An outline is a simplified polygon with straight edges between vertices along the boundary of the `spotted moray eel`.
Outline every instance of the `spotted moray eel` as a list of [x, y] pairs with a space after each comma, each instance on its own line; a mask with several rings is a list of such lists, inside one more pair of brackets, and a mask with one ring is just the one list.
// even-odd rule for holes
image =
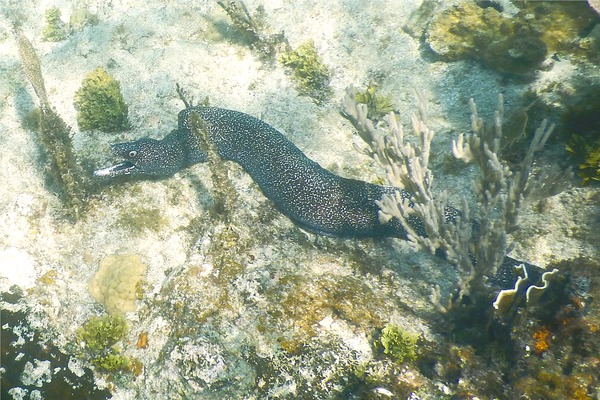
[[[406, 232], [396, 218], [383, 224], [378, 217], [379, 207], [374, 203], [385, 194], [400, 191], [403, 198], [410, 198], [410, 194], [397, 188], [372, 184], [359, 180], [345, 178], [334, 174], [310, 159], [280, 132], [263, 121], [244, 113], [222, 108], [199, 106], [190, 106], [186, 103], [187, 108], [178, 114], [178, 127], [161, 140], [143, 138], [132, 142], [113, 144], [110, 148], [125, 161], [93, 172], [97, 177], [113, 177], [124, 175], [170, 176], [182, 169], [207, 160], [207, 153], [202, 150], [199, 140], [190, 127], [190, 114], [195, 113], [203, 120], [208, 136], [220, 158], [236, 162], [243, 167], [278, 210], [303, 229], [319, 234], [337, 237], [356, 238], [372, 238], [393, 237], [406, 239]], [[544, 270], [530, 264], [515, 260], [507, 256], [495, 279], [499, 286], [510, 287], [515, 283], [515, 267], [522, 264], [526, 266], [533, 281], [537, 280]], [[416, 218], [411, 223], [419, 233], [424, 233], [422, 225]], [[453, 210], [446, 217], [451, 220], [459, 211]]]

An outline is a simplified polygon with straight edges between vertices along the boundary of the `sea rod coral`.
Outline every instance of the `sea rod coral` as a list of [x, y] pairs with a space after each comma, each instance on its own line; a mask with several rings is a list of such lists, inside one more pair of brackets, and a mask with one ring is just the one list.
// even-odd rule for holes
[[15, 27], [14, 34], [25, 75], [30, 82], [39, 100], [40, 106], [38, 115], [39, 119], [37, 126], [39, 133], [39, 138], [44, 148], [48, 165], [47, 172], [52, 181], [60, 192], [67, 215], [76, 219], [82, 214], [87, 204], [88, 193], [91, 187], [90, 183], [86, 178], [73, 150], [71, 135], [71, 130], [56, 112], [48, 99], [41, 68], [41, 63], [32, 44], [19, 29]]
[[[535, 153], [541, 149], [555, 127], [544, 121], [535, 132], [530, 146], [518, 169], [512, 170], [500, 160], [498, 156], [502, 134], [503, 98], [499, 96], [498, 107], [494, 116], [493, 128], [486, 127], [479, 115], [474, 101], [470, 101], [472, 134], [460, 136], [453, 144], [453, 152], [456, 158], [478, 165], [480, 173], [473, 186], [477, 205], [473, 211], [469, 208], [467, 199], [463, 197], [462, 211], [449, 217], [447, 213], [456, 211], [447, 206], [449, 195], [445, 192], [437, 194], [433, 191], [433, 175], [428, 166], [430, 146], [434, 133], [426, 124], [426, 93], [417, 90], [419, 112], [412, 115], [412, 129], [419, 139], [420, 145], [416, 146], [405, 141], [404, 131], [393, 111], [386, 116], [387, 132], [374, 125], [367, 117], [367, 106], [356, 102], [351, 89], [344, 101], [344, 115], [353, 123], [362, 139], [369, 145], [369, 149], [358, 149], [376, 160], [385, 170], [389, 184], [412, 193], [409, 199], [394, 193], [385, 194], [379, 203], [381, 221], [388, 221], [396, 217], [403, 226], [414, 249], [427, 249], [434, 253], [441, 249], [449, 261], [457, 265], [461, 273], [458, 292], [455, 301], [475, 292], [485, 292], [485, 283], [495, 275], [509, 251], [508, 234], [517, 229], [518, 214], [525, 200], [539, 199], [560, 192], [568, 178], [572, 175], [571, 171], [543, 173], [533, 179], [531, 172]], [[424, 229], [416, 230], [413, 223], [415, 217], [422, 221]], [[434, 294], [436, 302], [441, 306], [438, 289]]]

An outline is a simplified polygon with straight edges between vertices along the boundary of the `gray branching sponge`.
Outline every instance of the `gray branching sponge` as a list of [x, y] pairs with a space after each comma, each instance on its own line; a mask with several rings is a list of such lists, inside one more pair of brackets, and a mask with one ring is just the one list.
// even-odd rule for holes
[[79, 128], [83, 131], [94, 129], [98, 129], [105, 132], [112, 132], [125, 130], [129, 128], [128, 115], [128, 107], [122, 96], [119, 82], [107, 73], [102, 67], [99, 67], [84, 78], [81, 88], [76, 92], [75, 99], [75, 104], [78, 111], [77, 118]]

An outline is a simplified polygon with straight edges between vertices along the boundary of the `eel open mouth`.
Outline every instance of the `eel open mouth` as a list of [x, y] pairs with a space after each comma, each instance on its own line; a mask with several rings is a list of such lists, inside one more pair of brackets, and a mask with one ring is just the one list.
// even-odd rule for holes
[[134, 164], [130, 161], [126, 160], [118, 164], [108, 167], [100, 169], [93, 172], [94, 176], [103, 177], [113, 177], [121, 175], [127, 175], [132, 173], [136, 168]]

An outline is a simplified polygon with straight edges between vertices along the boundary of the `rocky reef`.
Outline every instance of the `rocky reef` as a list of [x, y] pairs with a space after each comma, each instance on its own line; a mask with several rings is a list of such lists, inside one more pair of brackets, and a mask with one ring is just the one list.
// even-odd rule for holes
[[[0, 99], [2, 154], [0, 165], [0, 305], [2, 316], [2, 399], [66, 397], [131, 399], [144, 398], [346, 399], [565, 398], [598, 398], [598, 298], [600, 233], [597, 228], [600, 199], [597, 177], [598, 16], [584, 2], [436, 1], [379, 1], [215, 2], [133, 2], [99, 1], [86, 14], [64, 2], [46, 18], [44, 3], [9, 1], [0, 11]], [[346, 87], [356, 86], [360, 102], [371, 105], [375, 127], [383, 128], [385, 115], [393, 109], [406, 129], [411, 122], [414, 86], [431, 92], [428, 126], [435, 131], [429, 165], [439, 189], [450, 193], [448, 201], [459, 209], [476, 171], [451, 158], [451, 143], [470, 129], [469, 98], [476, 98], [482, 118], [489, 121], [503, 92], [506, 123], [498, 153], [505, 164], [518, 167], [531, 141], [531, 133], [543, 118], [557, 127], [531, 172], [535, 177], [554, 166], [580, 168], [568, 191], [522, 206], [519, 230], [509, 235], [510, 256], [558, 273], [536, 304], [510, 303], [502, 319], [492, 308], [498, 289], [465, 297], [451, 309], [440, 308], [439, 298], [452, 299], [465, 275], [442, 257], [412, 250], [406, 241], [322, 237], [302, 231], [272, 206], [244, 170], [224, 159], [192, 166], [170, 177], [144, 180], [126, 176], [114, 182], [91, 179], [93, 169], [116, 161], [108, 145], [147, 137], [160, 139], [177, 127], [177, 113], [184, 107], [176, 93], [177, 82], [198, 99], [210, 98], [210, 105], [242, 111], [270, 123], [319, 164], [340, 176], [381, 183], [386, 176], [373, 160], [356, 151], [353, 126], [338, 114]], [[120, 118], [120, 128], [83, 130], [74, 103], [85, 76], [101, 65], [118, 83]], [[313, 77], [327, 94], [308, 95], [301, 87]], [[98, 17], [76, 29], [71, 20], [79, 13]], [[284, 67], [282, 53], [308, 74], [295, 78], [294, 66]], [[19, 45], [12, 25], [18, 25], [30, 43]], [[66, 37], [45, 31], [49, 23], [68, 30]]]

